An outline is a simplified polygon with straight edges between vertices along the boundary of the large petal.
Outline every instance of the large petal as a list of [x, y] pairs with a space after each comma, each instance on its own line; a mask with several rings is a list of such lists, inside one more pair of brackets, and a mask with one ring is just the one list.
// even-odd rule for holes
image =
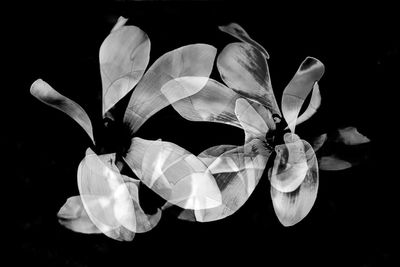
[[307, 96], [314, 87], [315, 82], [319, 81], [322, 76], [324, 72], [324, 65], [320, 61], [316, 59], [311, 57], [307, 57], [302, 63], [294, 76], [284, 90], [282, 98], [282, 112], [285, 119], [291, 131], [294, 132], [295, 127], [298, 116], [301, 108]]
[[140, 28], [133, 26], [124, 26], [126, 19], [121, 17], [111, 32], [104, 41], [101, 46], [99, 55], [101, 76], [102, 80], [103, 96], [103, 115], [131, 90], [139, 81], [142, 77], [149, 62], [150, 46], [150, 41], [147, 35]]
[[134, 206], [127, 187], [115, 164], [115, 154], [107, 154], [98, 156], [92, 151], [88, 149], [85, 157], [80, 164], [78, 170], [78, 185], [84, 207], [88, 215], [97, 228], [110, 237], [119, 240], [131, 240], [136, 232], [136, 222]]
[[38, 79], [31, 85], [30, 92], [35, 97], [42, 102], [63, 112], [68, 115], [78, 123], [85, 131], [89, 136], [94, 144], [93, 130], [91, 122], [87, 114], [81, 106], [68, 98], [62, 95], [52, 88], [49, 84], [42, 80]]
[[[173, 108], [183, 117], [192, 121], [202, 121], [222, 123], [242, 128], [242, 126], [239, 122], [235, 113], [235, 104], [237, 99], [243, 97], [224, 85], [212, 79], [209, 79], [204, 87], [198, 92], [190, 96], [177, 101], [172, 104]], [[254, 109], [256, 110], [268, 125], [270, 128], [275, 129], [275, 124], [269, 111], [262, 105], [257, 102], [251, 101], [249, 100]], [[167, 96], [168, 100], [173, 97]], [[171, 103], [175, 99], [171, 99]]]
[[303, 140], [308, 168], [307, 174], [299, 187], [293, 191], [285, 193], [278, 190], [271, 184], [271, 196], [275, 212], [280, 222], [285, 226], [292, 226], [300, 221], [308, 214], [315, 202], [317, 195], [319, 180], [318, 166], [315, 154], [310, 144]]
[[74, 196], [69, 198], [68, 198], [66, 202], [59, 211], [57, 215], [59, 219], [60, 224], [69, 229], [73, 231], [83, 233], [90, 234], [97, 233], [101, 233], [101, 232], [90, 219], [84, 207], [80, 196]]
[[257, 48], [258, 50], [262, 52], [267, 59], [269, 59], [269, 55], [265, 48], [263, 47], [249, 36], [247, 33], [239, 24], [235, 23], [230, 23], [230, 24], [223, 26], [219, 26], [218, 28], [222, 31], [229, 34], [238, 39], [242, 41], [250, 44]]
[[150, 141], [139, 138], [133, 138], [131, 147], [125, 159], [128, 164], [141, 180], [145, 184], [155, 192], [166, 200], [173, 204], [183, 208], [195, 210], [214, 207], [221, 205], [221, 195], [217, 185], [213, 177], [206, 167], [197, 157], [178, 146], [172, 143], [160, 141]]
[[[124, 117], [124, 121], [129, 124], [133, 133], [137, 131], [144, 122], [155, 113], [170, 104], [170, 101], [166, 98], [165, 93], [161, 92], [162, 87], [164, 92], [170, 89], [175, 91], [181, 87], [183, 93], [179, 95], [182, 98], [189, 96], [201, 90], [207, 82], [209, 76], [212, 70], [214, 60], [216, 53], [216, 49], [212, 46], [204, 44], [193, 44], [176, 49], [161, 56], [150, 68], [146, 73], [132, 94]], [[187, 88], [187, 80], [183, 77], [198, 77], [195, 87], [191, 82]], [[178, 79], [177, 78], [183, 79], [183, 82]]]
[[281, 115], [274, 95], [272, 89], [267, 62], [265, 55], [262, 52], [252, 45], [248, 43], [231, 43], [224, 48], [217, 58], [217, 66], [222, 79], [228, 86], [247, 98], [254, 100], [262, 104], [272, 112], [270, 113]]

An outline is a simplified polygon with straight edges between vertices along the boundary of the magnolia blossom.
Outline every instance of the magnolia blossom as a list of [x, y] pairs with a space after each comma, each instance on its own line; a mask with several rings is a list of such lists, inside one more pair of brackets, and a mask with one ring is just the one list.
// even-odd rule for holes
[[[280, 110], [272, 90], [267, 61], [269, 56], [266, 50], [249, 36], [239, 25], [233, 23], [219, 28], [241, 41], [229, 44], [219, 53], [216, 63], [224, 84], [209, 78], [217, 51], [213, 46], [202, 44], [193, 44], [176, 49], [163, 55], [145, 72], [149, 61], [150, 41], [147, 35], [137, 27], [125, 25], [127, 20], [121, 17], [101, 46], [99, 55], [103, 94], [102, 103], [102, 116], [114, 120], [113, 108], [130, 90], [134, 89], [122, 121], [129, 129], [131, 141], [129, 146], [122, 151], [97, 155], [94, 151], [98, 148], [90, 119], [82, 107], [54, 90], [50, 85], [39, 79], [32, 84], [31, 93], [41, 101], [64, 112], [81, 125], [93, 142], [93, 149], [88, 147], [85, 158], [80, 163], [77, 176], [80, 196], [70, 197], [58, 213], [61, 224], [74, 231], [85, 233], [102, 233], [117, 240], [132, 240], [135, 234], [145, 232], [156, 226], [160, 219], [162, 211], [173, 205], [183, 208], [179, 219], [203, 222], [219, 220], [235, 213], [249, 198], [262, 176], [269, 160], [273, 156], [273, 165], [268, 172], [272, 202], [279, 221], [286, 226], [296, 224], [308, 214], [316, 199], [319, 180], [318, 161], [314, 151], [322, 147], [326, 139], [326, 134], [317, 138], [312, 145], [295, 134], [296, 126], [311, 117], [317, 110], [321, 102], [318, 83], [324, 72], [324, 65], [317, 59], [310, 57], [305, 59], [284, 91]], [[221, 145], [209, 148], [196, 156], [178, 145], [160, 140], [147, 140], [134, 136], [148, 118], [168, 105], [172, 106], [181, 116], [189, 120], [223, 123], [243, 129], [245, 136], [243, 146]], [[139, 187], [142, 183], [164, 199], [167, 203], [153, 215], [145, 214], [139, 203]], [[333, 142], [341, 142], [347, 145], [355, 145], [370, 141], [354, 128], [341, 129]], [[338, 167], [336, 154], [319, 158], [325, 169], [343, 169], [350, 166]], [[124, 165], [129, 166], [136, 177], [128, 177], [120, 172]], [[310, 103], [303, 113], [299, 114], [306, 97], [311, 93]]]

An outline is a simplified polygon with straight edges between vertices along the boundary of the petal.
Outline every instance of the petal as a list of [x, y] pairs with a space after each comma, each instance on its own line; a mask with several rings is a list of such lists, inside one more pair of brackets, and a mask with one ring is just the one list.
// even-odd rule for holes
[[123, 26], [127, 20], [121, 17], [111, 32], [104, 41], [101, 46], [99, 55], [101, 76], [102, 80], [103, 96], [103, 115], [131, 90], [139, 81], [142, 77], [149, 62], [150, 46], [150, 41], [147, 35], [140, 28], [133, 26]]
[[259, 44], [250, 37], [247, 33], [239, 24], [235, 23], [231, 23], [225, 26], [219, 26], [218, 28], [222, 31], [229, 34], [238, 39], [242, 41], [250, 44], [257, 48], [260, 52], [262, 52], [267, 59], [269, 59], [269, 55], [265, 49]]
[[159, 141], [150, 141], [139, 138], [134, 138], [130, 149], [125, 159], [129, 166], [134, 170], [140, 169], [141, 171], [136, 171], [142, 182], [163, 198], [173, 204], [183, 208], [196, 210], [201, 209], [215, 207], [221, 204], [221, 195], [217, 185], [213, 177], [204, 164], [196, 157], [182, 148], [172, 143]]
[[275, 212], [280, 222], [285, 226], [292, 226], [300, 221], [308, 214], [315, 202], [317, 194], [319, 182], [318, 164], [313, 149], [306, 141], [302, 140], [304, 144], [307, 161], [308, 169], [306, 176], [300, 186], [294, 191], [285, 193], [278, 190], [271, 184], [271, 196]]
[[143, 233], [151, 230], [157, 225], [161, 218], [162, 213], [159, 208], [156, 213], [151, 215], [147, 215], [143, 210], [140, 205], [139, 198], [139, 193], [138, 189], [140, 181], [131, 178], [127, 176], [123, 175], [124, 180], [129, 192], [134, 205], [135, 210], [136, 224], [137, 225], [136, 230], [137, 233]]
[[255, 138], [264, 139], [269, 129], [267, 125], [263, 119], [249, 103], [244, 98], [240, 98], [236, 100], [235, 113], [237, 117], [245, 132], [245, 143], [246, 143]]
[[346, 145], [357, 145], [367, 143], [371, 141], [365, 136], [358, 132], [357, 128], [353, 127], [347, 127], [342, 129], [338, 129], [338, 137], [336, 141], [339, 142], [343, 143]]
[[73, 231], [83, 233], [90, 234], [97, 233], [101, 233], [101, 232], [90, 219], [84, 208], [82, 201], [80, 196], [75, 196], [67, 199], [66, 203], [61, 208], [57, 215], [59, 219], [60, 224], [69, 229]]
[[321, 135], [316, 138], [315, 139], [312, 146], [315, 152], [317, 152], [325, 143], [327, 139], [327, 134], [325, 133]]
[[314, 115], [321, 104], [321, 96], [318, 84], [316, 81], [313, 87], [313, 88], [310, 102], [307, 108], [298, 118], [296, 122], [296, 125], [298, 125], [307, 120]]
[[267, 62], [264, 54], [254, 46], [248, 43], [231, 43], [224, 48], [217, 58], [217, 66], [223, 81], [230, 87], [245, 97], [256, 101], [262, 104], [272, 112], [270, 113], [281, 115], [274, 95], [272, 89]]
[[[208, 78], [212, 70], [216, 49], [212, 46], [204, 44], [195, 44], [179, 48], [165, 54], [158, 59], [149, 69], [132, 94], [123, 120], [130, 125], [133, 133], [136, 132], [145, 121], [158, 111], [170, 104], [170, 101], [165, 97], [165, 93], [161, 92], [162, 87], [167, 84], [167, 87], [171, 87], [175, 91], [178, 84], [172, 81], [172, 85], [167, 83], [177, 78], [188, 77], [199, 77]], [[182, 93], [179, 97], [186, 97], [201, 89], [204, 84], [199, 83], [197, 87], [186, 88], [183, 82], [183, 89], [188, 95]], [[168, 88], [164, 88], [163, 91], [168, 91]], [[199, 79], [205, 82], [205, 79]]]
[[339, 158], [335, 155], [331, 155], [333, 156], [324, 156], [319, 159], [319, 168], [322, 170], [331, 171], [335, 171], [347, 169], [353, 166], [352, 165], [350, 162], [343, 160]]
[[30, 92], [32, 95], [42, 102], [63, 112], [68, 115], [78, 123], [85, 131], [89, 136], [94, 144], [93, 130], [91, 122], [87, 114], [82, 107], [73, 101], [62, 95], [52, 88], [49, 84], [42, 80], [38, 79], [31, 85]]
[[[195, 121], [201, 121], [222, 123], [242, 128], [242, 127], [237, 118], [235, 112], [235, 105], [237, 98], [243, 97], [224, 85], [212, 79], [208, 79], [207, 83], [201, 90], [194, 94], [173, 103], [174, 97], [166, 95], [168, 99], [172, 98], [170, 101], [174, 109], [183, 117], [188, 120]], [[275, 124], [269, 111], [263, 106], [257, 102], [251, 101], [251, 104], [271, 128], [275, 129]]]
[[[258, 139], [254, 139], [244, 145], [225, 152], [218, 157], [214, 157], [214, 161], [209, 165], [209, 169], [213, 174], [220, 190], [222, 195], [222, 205], [213, 208], [198, 210], [194, 210], [195, 219], [200, 222], [214, 221], [222, 219], [235, 213], [248, 199], [257, 185], [263, 173], [266, 163], [271, 152], [266, 149], [262, 141]], [[210, 149], [201, 153], [203, 159], [207, 154], [211, 159], [215, 153]], [[190, 219], [190, 213], [181, 213], [180, 219]], [[215, 147], [216, 152], [219, 147]]]
[[[297, 135], [289, 133], [286, 133], [284, 138], [286, 139], [284, 144], [275, 146], [276, 156], [274, 162], [270, 179], [271, 185], [278, 190], [285, 193], [293, 191], [301, 185], [305, 178], [308, 172], [308, 168], [304, 141], [299, 139]], [[287, 139], [291, 138], [291, 140]]]
[[285, 119], [291, 131], [294, 132], [295, 127], [298, 116], [301, 108], [307, 96], [314, 87], [315, 82], [319, 81], [322, 76], [324, 72], [324, 65], [320, 61], [316, 59], [311, 57], [307, 57], [302, 63], [294, 76], [284, 90], [282, 98], [282, 112]]
[[136, 232], [136, 222], [134, 206], [127, 187], [115, 164], [115, 154], [108, 154], [97, 156], [92, 150], [88, 149], [85, 157], [80, 164], [78, 170], [78, 185], [84, 207], [88, 215], [93, 222], [103, 233], [112, 238], [119, 240], [131, 240]]

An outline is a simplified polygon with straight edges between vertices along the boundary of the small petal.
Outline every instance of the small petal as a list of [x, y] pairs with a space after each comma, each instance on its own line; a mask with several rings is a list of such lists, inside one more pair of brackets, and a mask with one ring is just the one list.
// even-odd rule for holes
[[316, 59], [311, 57], [307, 57], [302, 63], [297, 71], [295, 75], [289, 83], [284, 90], [282, 98], [282, 112], [285, 119], [291, 131], [294, 132], [295, 127], [298, 116], [301, 108], [307, 96], [314, 87], [315, 82], [319, 81], [322, 76], [324, 72], [324, 65], [320, 61]]
[[275, 212], [280, 222], [285, 226], [291, 226], [302, 220], [310, 211], [315, 202], [317, 196], [319, 181], [318, 164], [313, 149], [306, 141], [302, 140], [304, 144], [307, 161], [308, 169], [306, 176], [299, 187], [293, 191], [285, 193], [278, 190], [271, 184], [271, 196]]
[[269, 55], [265, 48], [263, 47], [251, 38], [247, 33], [239, 24], [235, 23], [231, 23], [225, 26], [219, 26], [219, 29], [224, 32], [229, 34], [238, 39], [242, 41], [250, 44], [257, 48], [258, 50], [262, 52], [267, 59], [269, 59]]
[[358, 132], [357, 128], [353, 127], [345, 127], [347, 128], [339, 129], [338, 131], [339, 135], [336, 141], [339, 142], [343, 143], [347, 145], [357, 145], [367, 143], [371, 141], [365, 136]]
[[338, 158], [337, 156], [333, 155], [331, 156], [325, 156], [320, 158], [319, 161], [319, 166], [320, 170], [333, 171], [344, 170], [349, 168], [353, 165], [349, 162]]
[[296, 122], [296, 125], [298, 125], [307, 120], [311, 117], [316, 113], [318, 109], [321, 104], [321, 96], [318, 84], [316, 81], [313, 87], [313, 88], [310, 102], [307, 108], [298, 118]]
[[102, 80], [103, 96], [103, 115], [130, 91], [139, 81], [142, 77], [149, 62], [150, 46], [150, 41], [147, 35], [140, 28], [133, 26], [124, 26], [126, 19], [121, 17], [111, 32], [104, 41], [101, 46], [99, 55], [101, 76]]
[[[199, 77], [208, 78], [211, 72], [216, 53], [216, 48], [212, 46], [204, 44], [195, 44], [179, 48], [165, 54], [158, 59], [150, 68], [146, 73], [132, 94], [124, 117], [124, 122], [128, 123], [133, 133], [135, 133], [147, 119], [160, 110], [170, 104], [170, 101], [166, 98], [165, 93], [169, 89], [164, 87], [163, 92], [160, 90], [169, 82], [177, 78], [186, 77]], [[188, 95], [180, 94], [179, 97], [188, 97], [202, 88], [185, 87], [185, 83], [178, 81], [182, 84], [183, 92], [188, 92]], [[176, 80], [172, 85], [172, 90], [176, 91]]]
[[315, 152], [317, 152], [325, 143], [327, 139], [327, 134], [325, 133], [321, 135], [316, 138], [313, 142], [312, 146]]
[[32, 84], [30, 89], [30, 93], [39, 100], [44, 103], [65, 113], [77, 122], [85, 131], [88, 134], [94, 144], [93, 131], [91, 122], [87, 114], [81, 106], [68, 98], [62, 95], [52, 88], [49, 84], [42, 80], [38, 79]]
[[224, 48], [217, 58], [217, 66], [222, 79], [228, 86], [236, 91], [243, 96], [258, 102], [262, 104], [274, 114], [281, 115], [274, 95], [272, 89], [267, 61], [264, 54], [262, 52], [252, 45], [247, 43], [231, 43]]
[[82, 201], [80, 196], [75, 196], [67, 199], [66, 203], [61, 208], [57, 215], [59, 219], [60, 224], [69, 229], [76, 232], [84, 233], [88, 234], [101, 233], [101, 232], [90, 219], [84, 208]]

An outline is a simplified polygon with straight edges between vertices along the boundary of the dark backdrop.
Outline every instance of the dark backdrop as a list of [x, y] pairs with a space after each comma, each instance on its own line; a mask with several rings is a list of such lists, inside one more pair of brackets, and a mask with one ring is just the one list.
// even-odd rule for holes
[[[5, 39], [10, 47], [6, 54], [12, 58], [10, 75], [3, 78], [11, 83], [4, 90], [5, 138], [1, 138], [7, 154], [5, 178], [12, 183], [4, 189], [8, 199], [5, 206], [12, 209], [3, 216], [13, 225], [4, 232], [13, 236], [10, 240], [13, 260], [22, 263], [43, 266], [134, 266], [145, 264], [189, 265], [200, 263], [238, 264], [243, 260], [245, 265], [287, 266], [294, 264], [317, 266], [391, 266], [395, 256], [390, 242], [394, 235], [396, 209], [392, 205], [394, 197], [395, 161], [388, 153], [389, 149], [394, 150], [396, 129], [395, 95], [398, 85], [395, 81], [399, 56], [398, 30], [392, 7], [381, 6], [305, 5], [292, 6], [288, 3], [278, 7], [262, 6], [256, 2], [206, 1], [202, 2], [134, 1], [110, 1], [106, 4], [86, 4], [61, 1], [55, 5], [17, 3], [11, 8], [4, 8], [8, 22], [4, 24], [9, 38]], [[183, 45], [202, 42], [214, 45], [221, 51], [225, 45], [235, 39], [217, 30], [218, 25], [236, 22], [243, 26], [251, 36], [265, 47], [271, 56], [269, 63], [274, 91], [279, 103], [282, 91], [306, 56], [314, 56], [326, 64], [326, 72], [320, 83], [323, 104], [316, 115], [297, 130], [304, 139], [339, 127], [354, 126], [371, 139], [368, 159], [365, 164], [352, 169], [333, 173], [320, 171], [320, 188], [315, 206], [306, 218], [294, 227], [286, 228], [281, 226], [274, 213], [270, 197], [268, 180], [265, 175], [247, 203], [235, 214], [221, 221], [203, 224], [179, 221], [173, 211], [164, 213], [158, 226], [150, 232], [138, 235], [129, 243], [113, 241], [104, 236], [77, 234], [63, 228], [57, 223], [56, 213], [68, 197], [78, 194], [76, 179], [77, 167], [90, 143], [89, 139], [76, 123], [62, 113], [42, 104], [29, 94], [29, 87], [34, 80], [41, 78], [85, 108], [95, 125], [95, 136], [100, 124], [101, 106], [100, 97], [101, 84], [98, 62], [98, 49], [120, 14], [130, 19], [127, 23], [138, 26], [149, 35], [151, 42], [151, 63], [165, 52]], [[183, 120], [172, 108], [166, 108], [146, 122], [137, 135], [147, 139], [159, 138], [177, 143], [195, 154], [214, 144], [242, 144], [243, 133], [236, 128], [208, 123], [194, 123]], [[219, 80], [218, 73], [214, 71], [212, 77]], [[150, 211], [155, 207], [143, 205]]]

